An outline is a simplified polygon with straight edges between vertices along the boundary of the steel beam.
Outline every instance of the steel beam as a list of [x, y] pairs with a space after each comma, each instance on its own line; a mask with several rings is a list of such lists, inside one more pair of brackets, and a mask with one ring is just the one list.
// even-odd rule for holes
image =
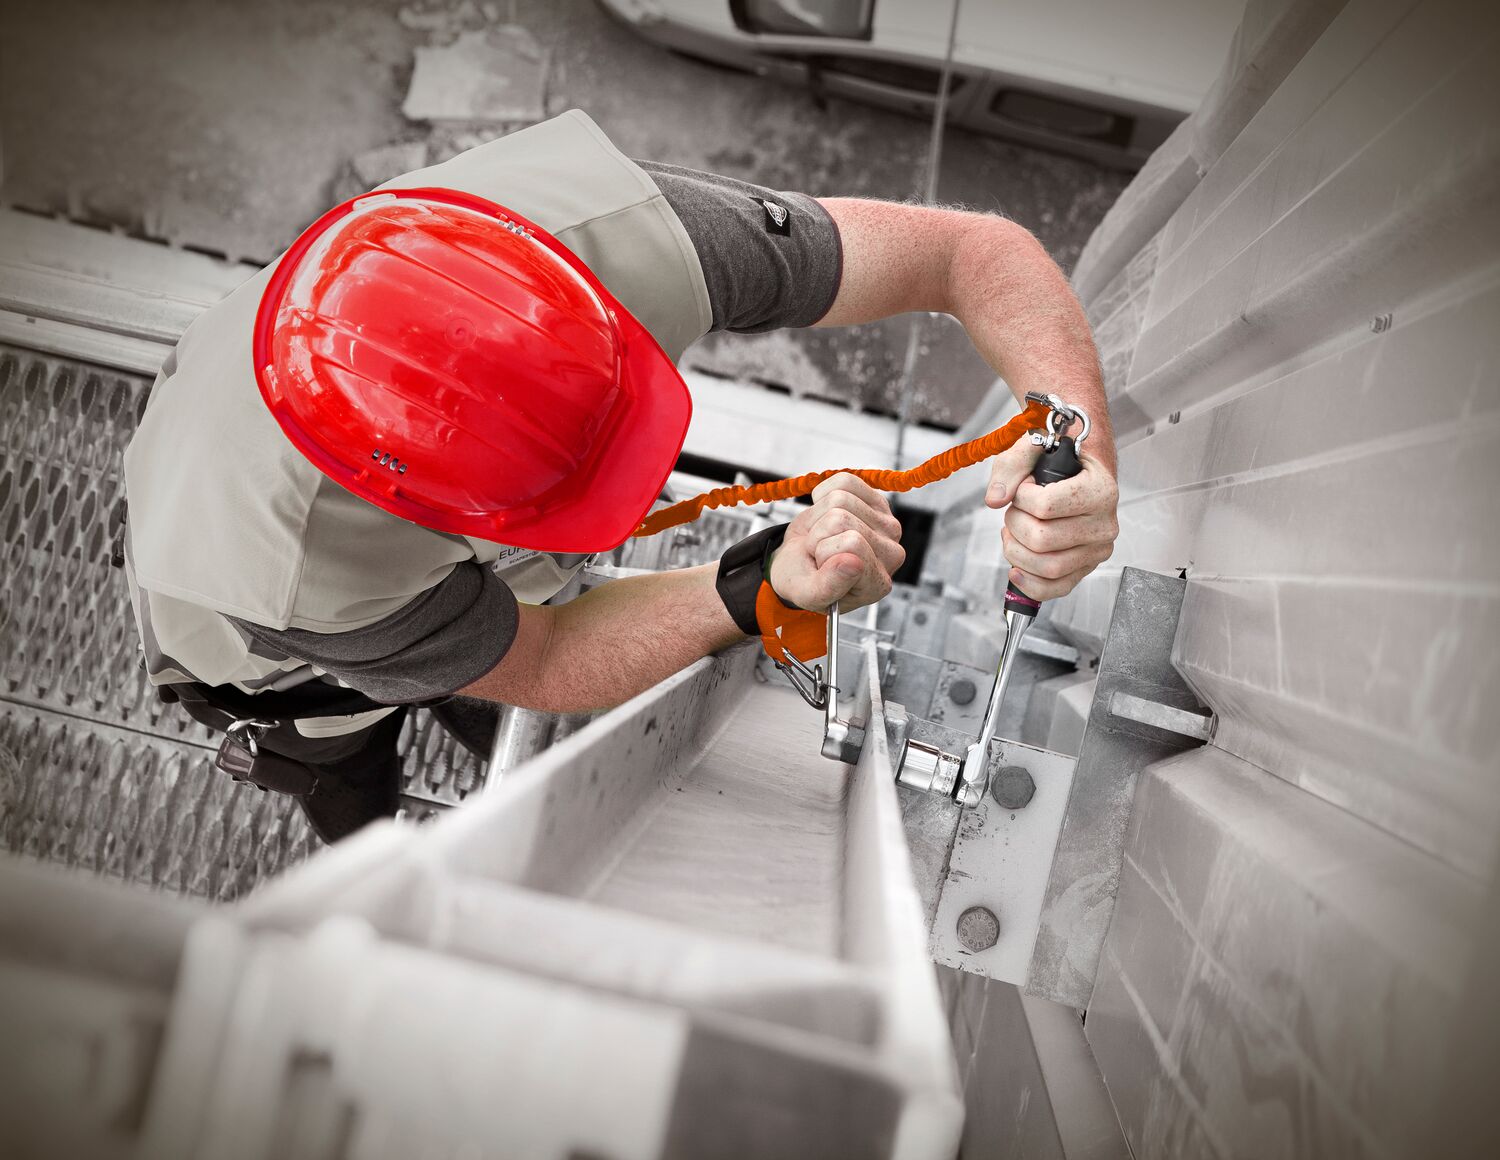
[[[748, 647], [698, 663], [513, 770], [485, 797], [425, 828], [376, 827], [298, 869], [225, 914], [251, 935], [238, 954], [251, 957], [269, 936], [313, 940], [331, 916], [360, 920], [375, 936], [360, 943], [374, 973], [397, 942], [492, 971], [491, 985], [514, 990], [566, 1017], [598, 997], [601, 1026], [610, 1027], [622, 997], [686, 1030], [679, 1051], [640, 1063], [639, 1099], [666, 1123], [662, 1155], [705, 1155], [731, 1130], [738, 1155], [840, 1154], [948, 1158], [955, 1152], [963, 1116], [951, 1046], [930, 962], [884, 737], [870, 741], [854, 769], [818, 756], [820, 719], [786, 689], [753, 680], [755, 649]], [[213, 1140], [223, 1127], [186, 1120], [191, 1109], [212, 1106], [226, 1078], [201, 1062], [244, 1052], [228, 1040], [193, 1053], [190, 1030], [164, 1066], [181, 1089], [152, 1120], [161, 1140]], [[564, 1134], [562, 1083], [538, 1096], [533, 1121]], [[295, 1036], [243, 1061], [243, 1068], [284, 1070], [286, 1053], [308, 1048]], [[849, 709], [865, 721], [882, 719], [879, 690], [867, 682]], [[205, 971], [224, 971], [224, 953], [205, 951]], [[173, 1025], [214, 1024], [197, 1009]], [[856, 667], [875, 673], [873, 640]], [[559, 1060], [561, 1075], [591, 1064]], [[726, 1077], [706, 1088], [696, 1077]]]
[[154, 375], [187, 326], [202, 312], [256, 272], [257, 268], [14, 210], [0, 209], [0, 340], [46, 353], [82, 359], [128, 372]]
[[546, 748], [554, 730], [554, 714], [508, 705], [501, 709], [489, 759], [485, 771], [485, 792], [493, 792], [501, 783], [506, 773], [534, 757]]
[[1093, 700], [1046, 889], [1027, 986], [1029, 992], [1077, 1007], [1088, 1005], [1117, 890], [1124, 841], [1137, 775], [1149, 764], [1203, 743], [1110, 712], [1116, 693], [1202, 717], [1197, 698], [1172, 664], [1172, 649], [1187, 581], [1127, 567], [1123, 572], [1100, 662]]

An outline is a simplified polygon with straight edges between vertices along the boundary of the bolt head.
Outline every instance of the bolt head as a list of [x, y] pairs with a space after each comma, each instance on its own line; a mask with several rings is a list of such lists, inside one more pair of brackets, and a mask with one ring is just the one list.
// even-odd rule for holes
[[1035, 794], [1035, 783], [1028, 771], [1021, 766], [1004, 766], [995, 772], [991, 781], [991, 794], [998, 805], [1007, 810], [1016, 810], [1024, 808]]
[[913, 620], [916, 625], [921, 626], [925, 625], [928, 621], [928, 613], [924, 610], [917, 610], [913, 615]]
[[948, 690], [950, 699], [956, 704], [962, 706], [968, 705], [974, 701], [977, 691], [975, 684], [970, 678], [960, 677], [951, 682]]
[[959, 916], [957, 924], [957, 934], [960, 944], [969, 952], [979, 952], [990, 949], [998, 943], [999, 921], [994, 912], [985, 907], [976, 906], [967, 909]]

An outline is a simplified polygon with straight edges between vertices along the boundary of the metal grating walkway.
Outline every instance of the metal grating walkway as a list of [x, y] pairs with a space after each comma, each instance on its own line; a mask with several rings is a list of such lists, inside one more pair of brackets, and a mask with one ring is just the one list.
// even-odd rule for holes
[[[121, 879], [219, 900], [235, 898], [302, 857], [318, 844], [292, 800], [235, 785], [212, 770], [210, 734], [174, 708], [158, 703], [137, 663], [135, 633], [123, 573], [109, 565], [111, 536], [122, 502], [121, 455], [145, 405], [148, 380], [0, 344], [0, 573], [5, 581], [0, 613], [0, 847]], [[482, 764], [449, 737], [425, 711], [410, 714], [402, 741], [409, 815], [420, 817], [436, 806], [456, 804], [482, 783]]]

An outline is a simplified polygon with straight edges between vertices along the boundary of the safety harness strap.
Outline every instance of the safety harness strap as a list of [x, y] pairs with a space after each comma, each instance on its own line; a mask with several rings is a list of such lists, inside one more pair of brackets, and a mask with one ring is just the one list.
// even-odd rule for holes
[[757, 624], [765, 651], [775, 662], [788, 665], [788, 653], [802, 661], [810, 661], [826, 655], [826, 636], [827, 614], [794, 608], [783, 603], [767, 581], [763, 581], [758, 590], [755, 607]]

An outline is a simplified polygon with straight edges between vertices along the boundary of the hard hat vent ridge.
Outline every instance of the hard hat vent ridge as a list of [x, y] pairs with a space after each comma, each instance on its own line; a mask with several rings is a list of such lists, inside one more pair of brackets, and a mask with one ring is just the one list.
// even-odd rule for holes
[[389, 452], [382, 452], [378, 447], [372, 451], [372, 459], [398, 473], [404, 475], [407, 471], [407, 464], [400, 462]]

